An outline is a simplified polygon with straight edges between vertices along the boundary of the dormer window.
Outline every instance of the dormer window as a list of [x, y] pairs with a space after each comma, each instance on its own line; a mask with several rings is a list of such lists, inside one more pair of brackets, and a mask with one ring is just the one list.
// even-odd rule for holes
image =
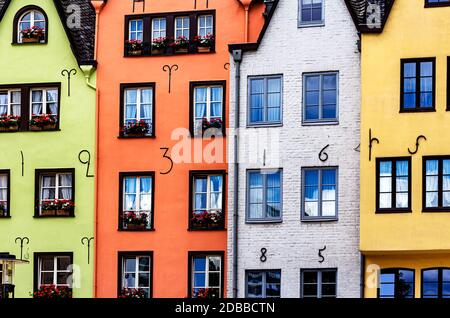
[[47, 39], [47, 18], [44, 12], [40, 8], [33, 6], [23, 8], [17, 13], [14, 22], [14, 36], [13, 43], [17, 43], [21, 44], [26, 43], [46, 43]]

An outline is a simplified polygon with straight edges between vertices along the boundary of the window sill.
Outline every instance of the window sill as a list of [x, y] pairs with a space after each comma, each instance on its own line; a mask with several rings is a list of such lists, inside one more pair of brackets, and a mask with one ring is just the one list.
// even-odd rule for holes
[[322, 121], [318, 120], [319, 121], [304, 121], [302, 122], [302, 126], [318, 126], [335, 125], [339, 125], [339, 121], [338, 120], [324, 121], [326, 120]]
[[155, 135], [151, 135], [135, 136], [130, 136], [120, 135], [116, 137], [119, 139], [153, 139], [157, 137]]
[[414, 113], [431, 112], [436, 112], [436, 110], [433, 106], [433, 108], [427, 108], [419, 109], [421, 108], [411, 109], [400, 109], [399, 113]]
[[283, 221], [282, 219], [278, 219], [262, 220], [252, 220], [246, 219], [245, 222], [247, 224], [279, 224], [283, 223]]
[[315, 218], [302, 218], [301, 221], [303, 223], [312, 223], [333, 222], [337, 222], [338, 220], [338, 218], [336, 217], [330, 217], [328, 218], [324, 217], [322, 218], [319, 217]]
[[270, 128], [283, 127], [283, 123], [279, 122], [281, 123], [261, 123], [251, 124], [247, 124], [246, 128]]
[[385, 209], [383, 210], [376, 210], [375, 213], [378, 214], [387, 214], [408, 213], [412, 213], [412, 210], [410, 209]]
[[118, 228], [118, 231], [121, 232], [154, 232], [155, 230], [154, 228], [146, 229], [134, 229], [136, 230], [126, 229]]

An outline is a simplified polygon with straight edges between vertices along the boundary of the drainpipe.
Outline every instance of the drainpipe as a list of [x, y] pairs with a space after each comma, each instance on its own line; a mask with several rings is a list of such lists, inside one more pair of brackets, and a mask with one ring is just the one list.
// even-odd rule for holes
[[240, 67], [243, 52], [240, 50], [233, 50], [232, 54], [235, 65], [235, 123], [234, 146], [234, 187], [233, 226], [234, 224], [233, 231], [233, 298], [238, 298], [238, 235], [239, 207], [238, 203], [239, 199], [239, 169], [238, 152], [239, 132], [240, 120], [239, 122], [240, 114]]
[[[94, 203], [95, 209], [94, 213], [95, 217], [94, 232], [94, 274], [93, 280], [94, 286], [94, 298], [97, 298], [97, 272], [98, 256], [97, 247], [98, 243], [97, 239], [98, 229], [98, 192], [99, 194], [98, 181], [99, 177], [98, 173], [99, 161], [98, 157], [99, 149], [99, 130], [100, 94], [99, 90], [96, 90], [96, 119], [95, 138], [96, 142], [95, 147], [95, 176], [94, 180], [95, 194]], [[94, 60], [97, 60], [98, 41], [99, 25], [99, 18], [100, 12], [108, 0], [91, 0], [91, 3], [95, 9], [96, 15], [95, 41], [94, 52]], [[87, 78], [85, 73], [86, 80], [86, 84], [91, 87], [89, 80], [90, 74]]]

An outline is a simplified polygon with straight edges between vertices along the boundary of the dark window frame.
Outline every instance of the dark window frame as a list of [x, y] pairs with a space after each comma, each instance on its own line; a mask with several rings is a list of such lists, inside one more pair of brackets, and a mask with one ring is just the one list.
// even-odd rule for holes
[[[438, 299], [442, 299], [443, 289], [443, 270], [450, 270], [450, 267], [433, 267], [429, 268], [425, 268], [421, 269], [421, 298], [424, 298], [424, 293], [423, 295], [424, 289], [424, 272], [431, 270], [438, 270], [438, 282], [437, 280], [438, 288]], [[431, 297], [426, 297], [429, 298], [433, 298]]]
[[149, 298], [153, 298], [153, 282], [154, 274], [153, 276], [154, 270], [153, 271], [154, 264], [154, 256], [153, 251], [119, 251], [117, 255], [118, 264], [117, 269], [118, 270], [117, 277], [117, 297], [121, 297], [122, 283], [123, 285], [122, 279], [123, 267], [122, 269], [123, 262], [123, 258], [126, 257], [132, 257], [145, 256], [150, 257], [150, 279], [149, 294]]
[[[155, 132], [156, 130], [156, 122], [155, 118], [156, 112], [156, 82], [144, 82], [140, 83], [120, 83], [120, 100], [119, 131], [119, 138], [133, 139], [146, 138], [156, 138]], [[141, 88], [152, 88], [152, 127], [149, 135], [135, 136], [128, 136], [123, 133], [121, 129], [124, 125], [125, 97], [125, 91], [128, 89], [138, 89]]]
[[196, 136], [194, 130], [194, 113], [195, 109], [194, 100], [195, 96], [194, 92], [196, 87], [203, 86], [222, 86], [223, 90], [222, 105], [222, 136], [218, 135], [214, 137], [224, 137], [226, 134], [226, 103], [227, 85], [226, 87], [227, 81], [225, 80], [218, 80], [216, 81], [191, 81], [189, 91], [189, 113], [190, 111], [189, 120], [189, 128], [191, 137], [195, 137], [202, 138], [203, 136]]
[[[336, 291], [335, 297], [324, 297], [327, 298], [337, 298], [338, 294], [338, 268], [333, 267], [331, 268], [302, 268], [300, 271], [300, 298], [304, 298], [304, 273], [316, 273], [318, 279], [317, 280], [317, 298], [323, 298], [322, 295], [322, 273], [325, 272], [331, 272], [335, 273], [335, 293]], [[311, 297], [307, 297], [305, 298], [309, 298]]]
[[[323, 222], [332, 221], [330, 222], [338, 221], [339, 217], [339, 166], [318, 166], [316, 167], [302, 167], [301, 170], [301, 221], [304, 222]], [[335, 216], [305, 216], [305, 192], [306, 194], [305, 187], [305, 172], [309, 170], [319, 170], [319, 181], [318, 185], [319, 189], [318, 198], [318, 205], [319, 203], [318, 211], [321, 215], [322, 192], [321, 190], [322, 182], [321, 178], [323, 170], [333, 170], [336, 172], [335, 197], [335, 207], [336, 211]]]
[[395, 296], [397, 293], [398, 284], [399, 280], [399, 271], [410, 271], [413, 273], [413, 277], [414, 279], [412, 285], [413, 283], [413, 289], [412, 287], [413, 293], [411, 297], [411, 298], [415, 298], [415, 290], [416, 284], [415, 269], [407, 268], [398, 267], [394, 268], [384, 268], [380, 270], [378, 277], [377, 298], [380, 298], [381, 275], [384, 274], [393, 274], [395, 275], [394, 286], [394, 298], [396, 298]]
[[221, 284], [220, 298], [224, 298], [224, 293], [225, 285], [224, 287], [225, 280], [224, 282], [225, 259], [225, 252], [223, 251], [189, 251], [188, 254], [188, 286], [187, 284], [188, 290], [188, 298], [192, 298], [192, 288], [193, 290], [192, 281], [192, 269], [193, 271], [192, 262], [193, 258], [196, 257], [217, 256], [221, 257], [221, 276], [220, 280]]
[[75, 182], [75, 168], [58, 168], [54, 169], [50, 168], [51, 169], [35, 169], [35, 201], [34, 214], [34, 218], [62, 218], [75, 217], [75, 212], [76, 206], [70, 211], [69, 215], [47, 215], [45, 216], [40, 214], [40, 196], [41, 198], [40, 178], [42, 174], [51, 174], [68, 173], [72, 174], [72, 201], [75, 205], [76, 201], [75, 194], [76, 193], [75, 188], [76, 183]]
[[[264, 168], [262, 169], [246, 169], [246, 188], [245, 219], [246, 224], [255, 224], [262, 223], [260, 224], [273, 223], [283, 223], [283, 168], [269, 169]], [[275, 171], [280, 174], [280, 217], [275, 218], [271, 218], [265, 217], [260, 219], [252, 218], [250, 216], [250, 180], [249, 175], [253, 172], [259, 172], [262, 176], [267, 175]], [[264, 177], [263, 184], [263, 213], [267, 214], [267, 210], [265, 207], [267, 204], [266, 194], [267, 190], [267, 177]]]
[[[50, 83], [41, 83], [19, 84], [4, 84], [0, 85], [0, 90], [20, 89], [21, 93], [21, 122], [18, 131], [8, 132], [0, 132], [1, 133], [6, 133], [23, 132], [27, 131], [37, 133], [44, 131], [60, 131], [61, 113], [61, 82], [52, 82]], [[32, 90], [39, 88], [52, 88], [58, 90], [58, 112], [57, 116], [58, 118], [55, 129], [47, 129], [40, 131], [31, 131], [29, 128], [29, 124], [31, 113], [30, 107], [31, 93]], [[22, 120], [25, 118], [27, 120]]]
[[[423, 156], [422, 159], [422, 211], [427, 213], [434, 212], [450, 212], [450, 207], [442, 207], [443, 199], [443, 160], [450, 160], [450, 156]], [[427, 160], [437, 160], [438, 162], [438, 207], [426, 207], [426, 168], [426, 164]]]
[[5, 214], [3, 215], [0, 214], [0, 218], [9, 218], [12, 216], [10, 215], [11, 211], [11, 174], [9, 169], [3, 169], [1, 170], [0, 171], [0, 175], [6, 175], [7, 177], [7, 199], [6, 201], [7, 207], [6, 216]]
[[[199, 16], [208, 15], [213, 15], [213, 34], [216, 38], [216, 9], [211, 10], [203, 10], [176, 12], [170, 12], [150, 14], [126, 15], [125, 17], [124, 34], [124, 57], [141, 57], [175, 55], [198, 54], [202, 54], [215, 53], [216, 45], [216, 41], [213, 42], [210, 52], [198, 52], [197, 47], [191, 42], [198, 33], [198, 20]], [[152, 18], [166, 18], [166, 37], [174, 39], [175, 35], [175, 18], [184, 16], [189, 16], [190, 22], [189, 35], [190, 45], [187, 53], [175, 53], [174, 48], [167, 48], [163, 54], [151, 54], [152, 32]], [[139, 19], [143, 20], [143, 35], [144, 51], [142, 55], [136, 56], [128, 54], [125, 43], [129, 37], [129, 24], [130, 20], [137, 20]]]
[[[248, 295], [248, 274], [253, 273], [260, 273], [264, 274], [264, 276], [262, 284], [263, 289], [262, 292], [262, 297], [260, 298], [252, 298], [255, 299], [277, 299], [281, 298], [282, 278], [282, 270], [278, 268], [279, 269], [257, 269], [245, 270], [245, 298], [250, 298]], [[268, 272], [279, 272], [280, 276], [280, 297], [267, 297], [266, 292], [266, 288], [267, 280], [266, 282], [267, 277], [266, 276]]]
[[[412, 159], [410, 155], [405, 157], [384, 157], [376, 158], [376, 176], [375, 174], [376, 182], [376, 205], [375, 209], [377, 214], [390, 213], [412, 213]], [[408, 208], [396, 208], [396, 169], [396, 161], [408, 161]], [[379, 197], [380, 193], [380, 163], [384, 161], [388, 161], [392, 162], [392, 169], [391, 176], [392, 180], [391, 187], [391, 208], [380, 208], [380, 201]]]
[[[15, 45], [43, 45], [48, 43], [49, 21], [48, 17], [46, 13], [41, 7], [34, 5], [27, 5], [16, 12], [16, 13], [13, 20], [13, 35], [12, 44]], [[28, 11], [32, 11], [31, 10], [39, 11], [44, 17], [45, 21], [45, 29], [44, 40], [43, 42], [27, 43], [22, 42], [22, 43], [18, 42], [18, 28], [19, 20], [22, 15]]]
[[430, 4], [429, 0], [425, 0], [425, 4], [424, 7], [427, 8], [443, 7], [450, 6], [450, 1], [445, 2], [431, 3]]
[[[118, 231], [131, 232], [147, 232], [155, 230], [154, 225], [155, 203], [155, 171], [141, 171], [139, 172], [119, 172], [119, 195], [118, 218]], [[123, 226], [122, 216], [124, 211], [123, 210], [123, 181], [127, 177], [152, 177], [152, 199], [150, 225], [150, 228], [142, 230], [136, 230], [124, 229]]]
[[47, 256], [50, 257], [70, 257], [71, 261], [71, 264], [75, 264], [74, 261], [74, 253], [72, 252], [34, 252], [33, 259], [33, 290], [34, 292], [38, 291], [38, 287], [39, 283], [38, 279], [39, 275], [39, 258]]
[[[227, 174], [225, 170], [190, 170], [189, 173], [189, 194], [188, 225], [188, 231], [221, 231], [226, 230], [225, 225], [226, 213], [227, 209], [226, 207], [227, 199], [226, 201], [227, 191], [226, 193], [227, 187], [227, 182], [226, 178]], [[194, 194], [194, 178], [202, 176], [209, 176], [212, 175], [222, 175], [222, 213], [223, 219], [222, 223], [219, 227], [215, 228], [199, 229], [193, 227], [191, 220], [193, 214]]]
[[[411, 58], [401, 59], [400, 86], [400, 113], [430, 112], [436, 112], [436, 57], [428, 57], [426, 58]], [[404, 107], [404, 65], [408, 63], [416, 63], [416, 89], [415, 93], [416, 99], [416, 104], [415, 108], [408, 109]], [[432, 107], [425, 108], [420, 106], [420, 97], [421, 91], [420, 78], [421, 80], [420, 71], [420, 64], [423, 62], [432, 62], [433, 65], [432, 70]]]

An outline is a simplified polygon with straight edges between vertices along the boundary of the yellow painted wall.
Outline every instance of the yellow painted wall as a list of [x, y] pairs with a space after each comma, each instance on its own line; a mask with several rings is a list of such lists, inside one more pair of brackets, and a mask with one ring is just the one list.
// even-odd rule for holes
[[[424, 8], [424, 0], [396, 0], [383, 33], [379, 34], [362, 34], [362, 72], [361, 175], [361, 248], [362, 252], [373, 251], [450, 251], [450, 213], [422, 213], [422, 156], [433, 155], [450, 155], [450, 112], [446, 111], [446, 94], [447, 56], [450, 56], [450, 7], [432, 8]], [[417, 135], [425, 135], [428, 140], [422, 141], [418, 153], [412, 156], [412, 213], [376, 214], [376, 157], [385, 157], [409, 156], [408, 147], [414, 149]], [[426, 113], [400, 113], [400, 63], [402, 58], [420, 58], [423, 57], [436, 57], [436, 112]], [[380, 144], [373, 144], [372, 161], [368, 161], [369, 141], [369, 129], [372, 129], [372, 135], [380, 140]]]
[[415, 271], [415, 298], [421, 298], [421, 273], [422, 269], [438, 267], [450, 267], [450, 258], [449, 254], [423, 254], [405, 255], [399, 254], [401, 255], [389, 255], [367, 256], [366, 259], [366, 277], [364, 295], [365, 293], [365, 298], [377, 298], [378, 274], [377, 268], [381, 269], [394, 268], [407, 268]]

